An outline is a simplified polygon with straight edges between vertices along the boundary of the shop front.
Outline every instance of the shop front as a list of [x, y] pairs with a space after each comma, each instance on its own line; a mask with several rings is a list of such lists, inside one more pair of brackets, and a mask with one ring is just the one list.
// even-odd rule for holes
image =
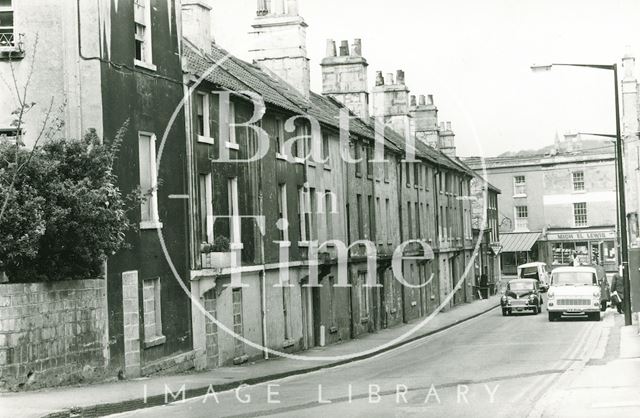
[[517, 266], [523, 264], [534, 261], [538, 261], [538, 246], [537, 242], [541, 234], [538, 232], [529, 232], [525, 233], [501, 233], [500, 236], [502, 275], [517, 275]]
[[565, 266], [572, 265], [574, 258], [577, 258], [580, 264], [601, 264], [607, 272], [614, 272], [617, 268], [617, 255], [616, 236], [615, 227], [609, 228], [590, 229], [580, 230], [548, 230], [546, 236], [546, 243], [548, 247], [546, 263], [552, 266]]

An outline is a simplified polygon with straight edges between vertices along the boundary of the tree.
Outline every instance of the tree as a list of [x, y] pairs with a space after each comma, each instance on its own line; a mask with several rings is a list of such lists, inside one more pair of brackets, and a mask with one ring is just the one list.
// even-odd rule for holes
[[[0, 246], [0, 259], [10, 281], [37, 281], [94, 278], [99, 277], [102, 265], [106, 258], [124, 247], [126, 233], [133, 227], [127, 216], [127, 208], [135, 205], [136, 195], [123, 196], [117, 185], [117, 178], [112, 169], [125, 131], [125, 125], [110, 145], [103, 145], [94, 131], [89, 132], [83, 140], [51, 139], [44, 142], [42, 146], [30, 151], [22, 149], [17, 154], [11, 145], [0, 146], [0, 185], [10, 184], [9, 179], [2, 177], [12, 176], [13, 157], [23, 161], [28, 152], [29, 160], [13, 183], [11, 198], [7, 200], [7, 209], [0, 221], [0, 235], [4, 238]], [[6, 191], [3, 187], [1, 193], [5, 196]]]

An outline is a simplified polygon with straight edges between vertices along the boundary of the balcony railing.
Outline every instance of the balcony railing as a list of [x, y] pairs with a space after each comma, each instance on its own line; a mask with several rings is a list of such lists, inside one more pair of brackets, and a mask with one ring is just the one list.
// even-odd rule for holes
[[10, 47], [11, 48], [15, 46], [15, 37], [13, 33], [0, 33], [0, 48], [6, 48]]

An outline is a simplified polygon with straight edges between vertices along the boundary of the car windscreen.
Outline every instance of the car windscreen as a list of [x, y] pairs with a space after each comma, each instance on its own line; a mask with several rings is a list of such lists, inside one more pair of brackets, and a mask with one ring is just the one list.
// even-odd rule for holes
[[530, 278], [539, 279], [538, 272], [538, 268], [539, 267], [536, 266], [532, 267], [525, 267], [521, 269], [520, 277], [525, 278]]
[[526, 282], [510, 282], [508, 285], [508, 289], [513, 291], [532, 290], [534, 289], [534, 283], [532, 282], [528, 282], [524, 281]]
[[592, 285], [597, 284], [596, 275], [591, 272], [554, 272], [552, 280], [554, 285]]

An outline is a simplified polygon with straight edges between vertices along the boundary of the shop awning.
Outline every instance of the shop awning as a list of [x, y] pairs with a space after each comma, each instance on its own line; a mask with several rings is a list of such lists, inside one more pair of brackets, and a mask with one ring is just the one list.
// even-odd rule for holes
[[500, 234], [500, 243], [502, 247], [501, 253], [510, 252], [525, 252], [530, 251], [533, 246], [540, 237], [540, 232], [532, 232], [530, 233], [504, 233]]

